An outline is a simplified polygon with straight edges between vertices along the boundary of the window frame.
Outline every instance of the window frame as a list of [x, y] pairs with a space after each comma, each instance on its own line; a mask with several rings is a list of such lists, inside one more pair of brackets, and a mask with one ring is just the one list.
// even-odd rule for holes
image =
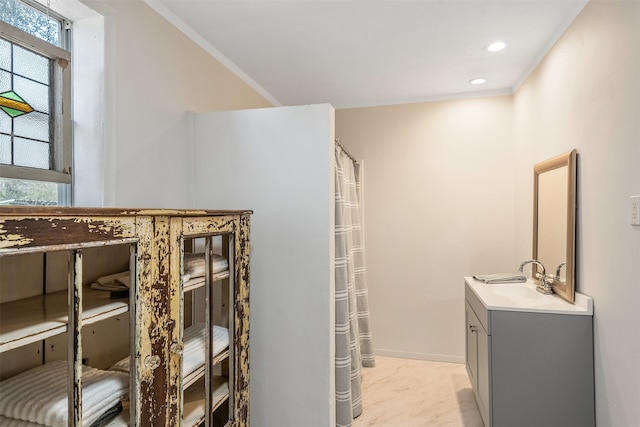
[[52, 60], [52, 76], [51, 83], [53, 87], [52, 108], [50, 113], [54, 116], [52, 142], [52, 158], [50, 169], [43, 169], [21, 166], [0, 164], [0, 177], [3, 178], [51, 182], [72, 185], [72, 155], [73, 151], [72, 132], [71, 66], [71, 55], [69, 51], [54, 45], [7, 23], [3, 22], [0, 28], [0, 37], [10, 42], [39, 54]]

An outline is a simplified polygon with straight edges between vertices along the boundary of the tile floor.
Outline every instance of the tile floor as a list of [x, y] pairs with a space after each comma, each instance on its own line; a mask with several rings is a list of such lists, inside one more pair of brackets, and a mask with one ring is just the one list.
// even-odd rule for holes
[[477, 408], [464, 364], [436, 362], [376, 356], [376, 368], [364, 368], [363, 391], [364, 410], [361, 416], [354, 420], [353, 427], [484, 427]]

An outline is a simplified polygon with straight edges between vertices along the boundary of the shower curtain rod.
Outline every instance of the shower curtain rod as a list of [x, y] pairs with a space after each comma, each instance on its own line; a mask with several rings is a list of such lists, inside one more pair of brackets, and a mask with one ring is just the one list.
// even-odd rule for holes
[[336, 137], [335, 140], [336, 145], [350, 158], [354, 163], [358, 163], [358, 160], [347, 151], [343, 145], [340, 139]]

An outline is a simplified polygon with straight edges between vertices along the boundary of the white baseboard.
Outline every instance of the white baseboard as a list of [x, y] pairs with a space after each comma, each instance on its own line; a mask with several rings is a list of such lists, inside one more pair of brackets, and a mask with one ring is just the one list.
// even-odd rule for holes
[[464, 356], [447, 355], [436, 354], [420, 353], [398, 351], [394, 350], [383, 349], [376, 348], [374, 351], [375, 355], [408, 359], [412, 359], [434, 361], [438, 362], [461, 363], [465, 363], [465, 359]]

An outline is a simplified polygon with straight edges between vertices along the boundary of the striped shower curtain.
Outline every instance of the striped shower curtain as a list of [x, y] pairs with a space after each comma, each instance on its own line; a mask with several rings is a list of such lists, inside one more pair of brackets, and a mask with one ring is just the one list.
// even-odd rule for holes
[[340, 145], [336, 144], [335, 193], [335, 317], [336, 361], [335, 365], [336, 375], [336, 427], [351, 427], [353, 419], [362, 413], [362, 398], [361, 394], [362, 366], [373, 367], [375, 363], [370, 328], [368, 300], [364, 261], [364, 232], [362, 224], [360, 166], [344, 150]]

